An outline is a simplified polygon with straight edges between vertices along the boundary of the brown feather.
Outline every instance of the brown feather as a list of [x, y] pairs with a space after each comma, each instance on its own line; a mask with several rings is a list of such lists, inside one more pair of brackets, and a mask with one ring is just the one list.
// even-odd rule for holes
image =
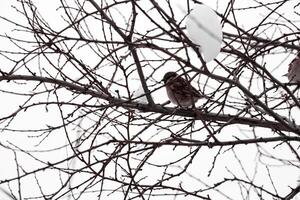
[[169, 72], [165, 74], [164, 79], [163, 79], [166, 85], [167, 92], [168, 96], [172, 103], [182, 106], [190, 106], [197, 102], [200, 98], [208, 98], [204, 95], [201, 95], [200, 92], [195, 89], [188, 81], [183, 78], [179, 76], [174, 72]]

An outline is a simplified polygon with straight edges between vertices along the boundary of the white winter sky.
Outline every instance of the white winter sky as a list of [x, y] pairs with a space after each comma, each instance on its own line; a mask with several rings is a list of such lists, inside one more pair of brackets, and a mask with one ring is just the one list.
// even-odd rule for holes
[[[40, 122], [43, 122], [49, 124], [56, 124], [57, 120], [55, 113], [50, 111], [46, 115], [38, 110], [34, 111], [36, 112], [24, 113], [23, 117], [14, 121], [15, 127], [19, 127], [20, 129], [33, 128]], [[38, 7], [39, 11], [50, 25], [59, 28], [64, 26], [57, 22], [57, 17], [55, 10], [57, 9], [59, 1], [55, 0], [50, 1], [34, 1]], [[14, 158], [12, 152], [0, 147], [0, 155], [1, 159], [0, 170], [0, 180], [16, 176]], [[269, 60], [275, 65], [273, 73], [275, 77], [284, 82], [288, 81], [282, 74], [286, 73], [287, 68], [285, 67], [293, 58], [293, 54], [289, 55], [286, 53], [281, 55], [285, 58], [274, 56], [270, 56]], [[299, 171], [289, 170], [278, 167], [272, 174], [275, 178], [275, 181], [284, 181], [289, 184], [295, 183], [299, 176]], [[258, 13], [254, 10], [252, 10], [253, 16], [249, 10], [246, 16], [241, 13], [237, 18], [246, 30], [257, 25], [265, 13]], [[21, 134], [12, 133], [4, 136], [0, 136], [0, 142], [5, 144], [6, 140], [13, 140], [14, 143], [26, 148], [27, 144], [31, 149], [34, 144], [28, 137]], [[22, 100], [15, 98], [13, 99], [8, 96], [4, 96], [0, 93], [1, 97], [0, 114], [8, 113], [17, 108], [16, 105], [20, 104]], [[254, 174], [253, 162], [256, 158], [255, 151], [250, 145], [248, 149], [241, 146], [236, 149], [241, 158], [245, 158], [244, 162], [250, 161], [247, 170], [252, 171]], [[1, 2], [0, 11], [1, 15], [16, 21], [22, 21], [11, 7], [11, 0], [2, 0]], [[221, 1], [216, 2], [212, 0], [202, 1], [222, 14], [227, 5], [222, 5]], [[231, 157], [221, 157], [223, 158], [217, 162], [225, 164], [217, 164], [216, 171], [221, 174], [226, 172], [225, 165], [234, 159]], [[204, 155], [198, 158], [199, 163], [204, 162], [212, 163], [210, 154], [215, 154], [217, 149], [207, 149], [207, 156]], [[164, 89], [158, 91], [153, 95], [156, 102], [161, 103], [165, 102], [167, 99]], [[58, 133], [55, 137], [48, 137], [46, 143], [50, 146], [58, 142], [64, 145], [65, 141], [59, 141], [60, 137]], [[2, 25], [3, 21], [0, 20], [1, 28], [0, 34], [7, 33], [11, 30], [12, 26], [6, 23]], [[201, 165], [201, 168], [190, 169], [190, 173], [198, 174], [200, 170], [207, 172], [211, 165]], [[54, 187], [55, 180], [51, 181], [51, 172], [48, 173], [43, 181], [50, 186], [48, 188]], [[246, 1], [242, 0], [236, 2], [236, 6], [245, 7], [252, 4], [257, 5], [252, 1]], [[162, 158], [156, 158], [159, 160], [163, 160], [165, 155], [172, 155], [171, 153], [172, 149], [167, 148], [163, 148]], [[11, 44], [4, 42], [0, 37], [0, 48], [3, 49], [11, 48]], [[190, 178], [189, 182], [185, 183], [191, 187], [199, 184], [199, 182]], [[35, 168], [32, 164], [31, 160], [22, 160], [22, 158], [18, 158], [26, 165]], [[31, 181], [27, 183], [23, 183], [23, 185], [27, 185], [28, 189], [22, 192], [29, 194], [31, 193], [30, 189]], [[0, 66], [4, 68], [8, 64], [1, 56], [0, 61]], [[55, 160], [59, 157], [63, 158], [65, 155], [51, 155], [54, 157], [49, 157], [49, 160]], [[178, 1], [178, 9], [175, 9], [175, 13], [182, 14], [182, 10], [180, 7], [180, 1]], [[289, 192], [289, 188], [281, 188], [281, 193], [286, 194]], [[239, 127], [232, 127], [227, 131], [239, 131]], [[0, 190], [0, 198], [4, 199], [5, 197]], [[288, 17], [288, 11], [284, 14]], [[16, 88], [16, 90], [22, 90], [22, 88]], [[266, 180], [266, 184], [269, 184], [269, 180]], [[293, 8], [284, 8], [288, 10]], [[261, 177], [262, 179], [266, 179], [266, 177]], [[0, 82], [1, 85], [6, 83]], [[232, 190], [228, 187], [228, 191]], [[277, 34], [284, 34], [278, 32]]]

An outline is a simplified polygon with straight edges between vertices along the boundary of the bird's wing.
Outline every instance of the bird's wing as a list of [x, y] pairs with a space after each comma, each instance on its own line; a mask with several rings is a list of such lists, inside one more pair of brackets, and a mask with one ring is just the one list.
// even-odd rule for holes
[[201, 95], [199, 91], [198, 91], [187, 81], [181, 77], [177, 76], [178, 77], [173, 78], [170, 82], [169, 86], [171, 90], [179, 95], [185, 96], [188, 97], [192, 95], [193, 96], [198, 97], [200, 98], [204, 96], [202, 95]]
[[288, 72], [291, 73], [293, 69], [294, 70], [298, 64], [299, 66], [300, 64], [300, 58], [297, 57], [293, 59], [289, 65]]

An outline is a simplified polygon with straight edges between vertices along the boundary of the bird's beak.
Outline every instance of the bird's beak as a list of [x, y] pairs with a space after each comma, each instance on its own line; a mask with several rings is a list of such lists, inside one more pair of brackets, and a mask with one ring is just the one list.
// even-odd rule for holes
[[288, 73], [287, 73], [282, 76], [286, 77], [288, 76]]

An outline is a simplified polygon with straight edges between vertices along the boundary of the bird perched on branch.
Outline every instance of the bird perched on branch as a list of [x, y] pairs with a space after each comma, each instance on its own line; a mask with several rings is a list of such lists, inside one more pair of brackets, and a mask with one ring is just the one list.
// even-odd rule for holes
[[289, 65], [288, 71], [287, 75], [290, 83], [299, 83], [300, 85], [300, 53], [299, 51], [296, 57], [295, 57]]
[[187, 80], [179, 76], [177, 73], [173, 72], [168, 72], [164, 75], [163, 79], [166, 88], [167, 94], [171, 102], [179, 106], [184, 107], [188, 107], [193, 105], [201, 98], [208, 98], [207, 96], [200, 94], [200, 92], [195, 89]]

